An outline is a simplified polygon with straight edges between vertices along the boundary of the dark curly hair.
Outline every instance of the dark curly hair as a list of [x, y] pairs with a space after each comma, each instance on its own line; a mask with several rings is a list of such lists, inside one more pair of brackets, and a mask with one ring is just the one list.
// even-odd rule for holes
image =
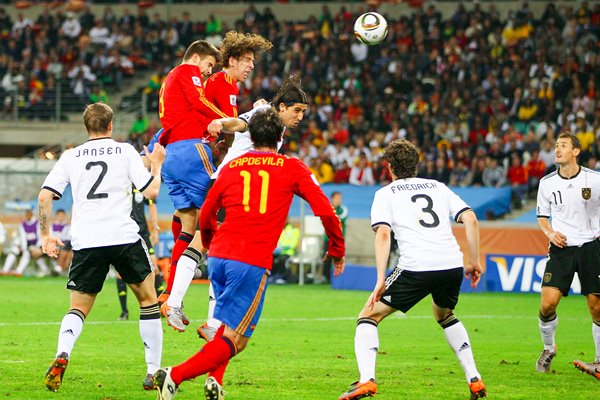
[[269, 107], [268, 108], [257, 111], [252, 117], [249, 123], [249, 132], [255, 148], [259, 148], [263, 147], [277, 149], [277, 143], [280, 139], [284, 126], [280, 116], [273, 108]]
[[414, 144], [404, 139], [398, 139], [391, 142], [384, 150], [383, 158], [390, 163], [393, 174], [396, 179], [405, 179], [415, 177], [417, 173], [417, 166], [419, 158], [419, 154], [417, 149]]
[[252, 34], [244, 34], [233, 31], [228, 31], [225, 36], [220, 47], [224, 67], [229, 67], [229, 58], [234, 57], [232, 58], [238, 59], [251, 51], [256, 59], [264, 52], [270, 50], [273, 46], [271, 42], [260, 35]]

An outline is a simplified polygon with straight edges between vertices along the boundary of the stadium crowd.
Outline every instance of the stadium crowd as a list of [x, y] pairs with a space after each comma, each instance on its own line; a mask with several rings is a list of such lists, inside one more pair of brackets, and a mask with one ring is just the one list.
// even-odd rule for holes
[[[272, 41], [275, 48], [257, 64], [253, 75], [244, 83], [238, 103], [241, 112], [249, 109], [256, 98], [271, 98], [286, 74], [297, 73], [302, 77], [305, 89], [313, 98], [302, 127], [291, 132], [284, 151], [302, 158], [320, 181], [364, 185], [389, 182], [390, 175], [381, 157], [381, 149], [394, 138], [407, 137], [423, 150], [419, 175], [459, 186], [513, 186], [517, 205], [536, 190], [537, 181], [554, 164], [553, 145], [557, 133], [566, 128], [576, 133], [582, 144], [581, 162], [596, 170], [600, 153], [600, 108], [598, 84], [600, 5], [584, 1], [561, 9], [549, 2], [542, 15], [536, 19], [526, 3], [502, 19], [492, 2], [485, 9], [477, 2], [468, 11], [461, 3], [447, 19], [432, 4], [414, 11], [410, 16], [388, 17], [389, 35], [382, 45], [368, 47], [353, 39], [353, 23], [358, 14], [342, 8], [335, 14], [326, 6], [305, 21], [278, 21], [267, 4], [261, 12], [252, 3], [234, 26], [229, 26], [214, 15], [198, 17], [186, 12], [167, 21], [159, 14], [141, 9], [117, 17], [108, 5], [101, 16], [87, 11], [77, 14], [46, 10], [34, 22], [20, 16], [14, 21], [0, 8], [0, 85], [4, 94], [17, 90], [24, 107], [53, 107], [55, 78], [69, 81], [73, 91], [84, 104], [101, 98], [100, 87], [121, 87], [123, 77], [145, 68], [155, 72], [145, 91], [152, 99], [166, 73], [177, 63], [182, 50], [192, 41], [201, 37], [217, 44], [229, 29], [260, 34]], [[9, 96], [2, 96], [4, 113], [12, 107]], [[143, 143], [152, 132], [134, 138], [135, 143]]]

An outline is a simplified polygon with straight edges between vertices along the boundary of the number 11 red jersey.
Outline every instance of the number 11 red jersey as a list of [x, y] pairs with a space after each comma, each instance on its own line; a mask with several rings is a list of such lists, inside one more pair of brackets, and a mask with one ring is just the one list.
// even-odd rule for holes
[[[209, 193], [201, 210], [200, 223], [203, 245], [208, 248], [210, 256], [240, 261], [270, 270], [272, 266], [272, 255], [286, 221], [294, 193], [309, 203], [314, 214], [320, 217], [329, 238], [329, 254], [334, 257], [344, 257], [345, 248], [340, 221], [331, 205], [307, 167], [299, 160], [274, 153], [252, 151], [231, 161], [222, 171]], [[226, 213], [225, 222], [216, 229], [217, 213], [221, 206], [225, 207]]]

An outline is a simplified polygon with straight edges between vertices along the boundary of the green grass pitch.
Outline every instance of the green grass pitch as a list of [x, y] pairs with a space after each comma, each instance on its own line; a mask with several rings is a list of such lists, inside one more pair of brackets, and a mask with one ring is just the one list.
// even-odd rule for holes
[[[0, 296], [4, 308], [0, 320], [0, 399], [155, 399], [156, 392], [144, 392], [141, 385], [145, 372], [143, 352], [138, 330], [136, 301], [129, 295], [130, 322], [116, 321], [119, 311], [114, 279], [107, 281], [76, 345], [60, 391], [56, 393], [47, 392], [42, 378], [55, 353], [59, 323], [68, 307], [68, 293], [64, 288], [65, 278], [0, 278]], [[273, 286], [268, 289], [262, 318], [247, 349], [232, 360], [225, 377], [226, 399], [235, 400], [335, 399], [358, 377], [353, 348], [354, 330], [356, 315], [368, 296], [367, 292], [337, 291], [325, 286]], [[478, 367], [488, 388], [490, 399], [591, 399], [597, 397], [600, 382], [576, 370], [571, 364], [573, 359], [593, 360], [594, 354], [590, 320], [583, 296], [569, 296], [559, 306], [558, 354], [553, 363], [553, 373], [543, 374], [535, 372], [534, 367], [541, 345], [537, 323], [538, 295], [497, 294], [465, 294], [461, 298], [456, 312], [469, 332]], [[463, 373], [431, 314], [429, 299], [425, 299], [405, 316], [398, 314], [390, 317], [379, 327], [380, 341], [377, 374], [379, 393], [375, 398], [383, 400], [422, 399], [468, 399], [468, 390]], [[206, 285], [192, 285], [186, 299], [186, 312], [193, 321], [186, 333], [178, 333], [165, 325], [163, 362], [166, 366], [182, 362], [203, 344], [196, 337], [195, 328], [205, 318], [207, 291]], [[182, 384], [177, 399], [202, 399], [204, 377]]]

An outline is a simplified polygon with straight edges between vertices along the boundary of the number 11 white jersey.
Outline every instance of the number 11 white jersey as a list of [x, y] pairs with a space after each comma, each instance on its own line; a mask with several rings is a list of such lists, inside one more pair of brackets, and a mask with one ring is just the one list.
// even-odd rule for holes
[[132, 200], [132, 183], [141, 192], [147, 188], [153, 178], [144, 166], [140, 156], [131, 144], [117, 142], [110, 138], [105, 137], [90, 140], [75, 148], [64, 152], [45, 180], [42, 187], [53, 192], [57, 198], [61, 197], [67, 185], [71, 184], [73, 199], [71, 229], [73, 250], [133, 243], [140, 239], [138, 224], [131, 218]]
[[465, 202], [444, 184], [435, 180], [418, 178], [397, 179], [376, 192], [371, 211], [371, 221], [373, 230], [380, 225], [386, 225], [391, 228], [397, 241], [400, 255], [398, 263], [398, 267], [412, 271], [436, 271], [463, 267], [463, 255], [451, 229], [450, 217], [457, 220], [463, 212], [471, 209]]

